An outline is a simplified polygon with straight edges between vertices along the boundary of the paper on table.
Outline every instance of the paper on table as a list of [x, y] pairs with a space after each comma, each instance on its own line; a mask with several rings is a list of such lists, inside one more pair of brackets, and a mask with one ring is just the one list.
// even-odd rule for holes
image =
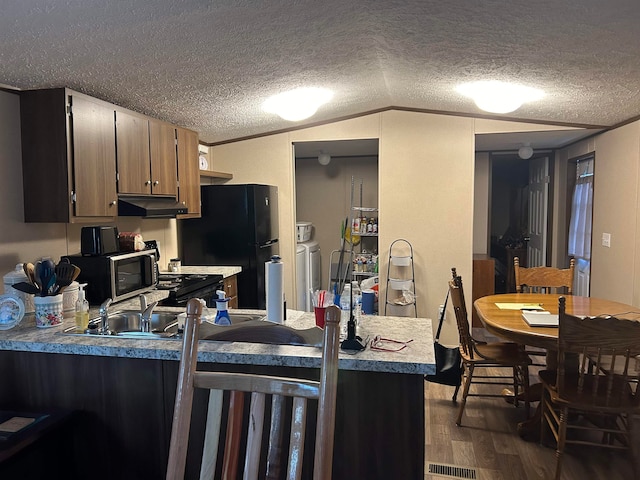
[[494, 303], [499, 309], [512, 310], [544, 310], [542, 304], [536, 303]]
[[547, 311], [526, 311], [522, 313], [523, 318], [529, 326], [536, 327], [559, 327], [559, 314], [552, 314]]
[[14, 433], [35, 422], [35, 418], [17, 417], [17, 416], [11, 418], [0, 424], [0, 431], [5, 432]]

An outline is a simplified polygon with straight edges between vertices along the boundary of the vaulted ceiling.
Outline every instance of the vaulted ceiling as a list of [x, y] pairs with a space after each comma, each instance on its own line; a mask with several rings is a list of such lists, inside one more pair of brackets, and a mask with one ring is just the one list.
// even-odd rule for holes
[[[0, 83], [8, 88], [25, 89], [66, 86], [158, 118], [196, 130], [203, 142], [214, 143], [363, 113], [392, 106], [476, 115], [481, 113], [469, 98], [460, 96], [453, 88], [461, 82], [485, 79], [511, 81], [545, 90], [546, 98], [523, 106], [507, 118], [609, 127], [640, 115], [640, 3], [636, 0], [484, 0], [352, 0], [208, 0], [4, 0], [0, 12]], [[320, 86], [334, 90], [334, 98], [307, 121], [292, 123], [261, 111], [261, 104], [269, 95], [300, 86]]]

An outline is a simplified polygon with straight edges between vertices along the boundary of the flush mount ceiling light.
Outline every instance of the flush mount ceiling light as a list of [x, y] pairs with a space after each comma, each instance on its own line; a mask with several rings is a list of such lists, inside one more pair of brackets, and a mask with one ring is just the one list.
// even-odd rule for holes
[[331, 158], [330, 154], [326, 153], [327, 152], [320, 151], [318, 157], [318, 161], [321, 165], [325, 166], [329, 164], [331, 160]]
[[530, 145], [530, 143], [524, 143], [518, 150], [518, 156], [522, 159], [528, 159], [532, 157], [533, 153], [533, 149]]
[[515, 111], [524, 103], [534, 101], [541, 98], [545, 95], [541, 90], [529, 87], [497, 81], [479, 81], [463, 84], [455, 88], [457, 92], [468, 97], [472, 98], [478, 107], [485, 111], [493, 113], [507, 113]]
[[281, 93], [268, 98], [262, 105], [263, 110], [269, 113], [274, 113], [278, 115], [282, 118], [289, 121], [296, 121], [303, 120], [310, 117], [315, 114], [318, 108], [332, 98], [333, 94], [330, 90], [322, 88], [310, 87], [306, 88], [300, 88]]

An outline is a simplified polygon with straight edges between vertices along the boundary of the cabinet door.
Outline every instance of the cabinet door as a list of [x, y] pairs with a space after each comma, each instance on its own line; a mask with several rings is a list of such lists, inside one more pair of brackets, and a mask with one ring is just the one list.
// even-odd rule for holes
[[238, 308], [238, 298], [237, 279], [237, 275], [233, 275], [228, 277], [223, 280], [224, 285], [224, 289], [226, 297], [230, 299], [228, 303], [228, 308]]
[[198, 149], [198, 133], [182, 128], [177, 128], [178, 173], [178, 179], [179, 183], [178, 192], [178, 200], [188, 207], [188, 214], [181, 216], [182, 218], [187, 217], [199, 217], [201, 213], [200, 200], [199, 170]]
[[178, 191], [177, 184], [176, 140], [176, 134], [175, 127], [165, 123], [154, 121], [149, 121], [149, 135], [151, 166], [151, 177], [152, 181], [151, 190], [153, 194], [170, 195], [177, 196]]
[[118, 172], [118, 192], [129, 194], [151, 194], [151, 179], [149, 149], [149, 127], [147, 119], [120, 111], [116, 111], [117, 168]]
[[75, 195], [74, 215], [78, 217], [87, 216], [117, 216], [115, 136], [114, 110], [92, 101], [85, 97], [70, 97], [72, 109], [71, 118], [73, 152], [74, 191]]

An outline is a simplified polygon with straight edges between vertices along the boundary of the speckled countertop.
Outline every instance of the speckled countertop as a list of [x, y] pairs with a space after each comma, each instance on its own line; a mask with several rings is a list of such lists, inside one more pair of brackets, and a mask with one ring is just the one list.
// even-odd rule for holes
[[[67, 354], [172, 360], [179, 360], [182, 343], [180, 339], [132, 339], [95, 335], [64, 335], [64, 329], [73, 325], [73, 318], [65, 318], [63, 325], [48, 329], [36, 328], [33, 315], [24, 318], [18, 326], [10, 330], [0, 331], [0, 350], [26, 351]], [[401, 352], [383, 352], [371, 350], [368, 345], [364, 351], [352, 354], [340, 350], [339, 369], [414, 374], [433, 374], [435, 369], [431, 320], [399, 317], [363, 316], [358, 332], [362, 338], [372, 338], [376, 335], [401, 341], [414, 340]], [[321, 351], [318, 347], [211, 341], [200, 341], [198, 361], [234, 364], [274, 365], [296, 367], [319, 367]], [[313, 313], [288, 310], [285, 325], [297, 329], [306, 329], [316, 326]], [[112, 305], [111, 310], [134, 309], [139, 311], [139, 299], [134, 299]], [[150, 302], [166, 297], [166, 291], [151, 291], [146, 296]], [[182, 308], [158, 307], [157, 310], [183, 312]], [[239, 313], [264, 313], [264, 311], [246, 310], [232, 310]], [[96, 308], [91, 309], [92, 318], [97, 315]]]
[[243, 270], [238, 266], [180, 266], [175, 272], [171, 271], [160, 271], [160, 274], [169, 274], [173, 273], [190, 274], [194, 274], [223, 275], [224, 278], [240, 273]]

